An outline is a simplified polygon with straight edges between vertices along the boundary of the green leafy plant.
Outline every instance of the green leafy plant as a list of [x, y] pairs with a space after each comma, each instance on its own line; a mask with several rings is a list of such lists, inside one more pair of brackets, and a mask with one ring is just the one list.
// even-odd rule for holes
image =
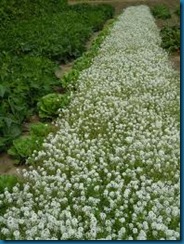
[[45, 58], [41, 57], [34, 57], [27, 55], [23, 57], [18, 58], [13, 56], [5, 52], [0, 54], [0, 64], [2, 68], [0, 71], [0, 115], [0, 152], [6, 150], [14, 139], [21, 135], [22, 129], [22, 124], [32, 113], [36, 111], [36, 105], [40, 97], [41, 97], [53, 91], [54, 91], [54, 87], [60, 83], [58, 79], [54, 76], [54, 70], [56, 66], [53, 62]]
[[2, 14], [0, 17], [1, 22], [4, 21], [17, 21], [21, 20], [30, 19], [34, 16], [43, 16], [50, 13], [56, 12], [60, 12], [66, 9], [67, 9], [68, 5], [67, 4], [67, 0], [57, 1], [59, 0], [34, 0], [30, 1], [24, 0], [2, 0], [0, 3], [0, 11]]
[[163, 27], [161, 30], [162, 43], [161, 46], [169, 51], [174, 52], [172, 51], [176, 51], [180, 49], [180, 27], [176, 26], [165, 26], [167, 27]]
[[113, 15], [113, 8], [107, 5], [94, 6], [86, 5], [81, 5], [79, 6], [71, 7], [61, 13], [54, 13], [47, 15], [39, 16], [33, 16], [33, 18], [19, 22], [11, 22], [8, 24], [8, 28], [3, 28], [1, 32], [2, 39], [0, 43], [0, 50], [4, 50], [9, 51], [15, 55], [32, 54], [30, 55], [44, 56], [53, 60], [65, 62], [69, 60], [80, 56], [85, 50], [85, 44], [87, 40], [91, 36], [92, 32], [101, 29], [106, 20]]
[[8, 148], [7, 147], [11, 145], [13, 139], [14, 139], [21, 135], [22, 131], [21, 126], [18, 122], [12, 119], [10, 118], [12, 117], [0, 117], [0, 152], [4, 152], [3, 151]]
[[[19, 137], [22, 131], [22, 123], [37, 111], [37, 104], [40, 98], [55, 91], [57, 86], [67, 87], [66, 92], [72, 88], [78, 77], [80, 69], [89, 64], [88, 59], [84, 60], [79, 67], [63, 77], [62, 82], [54, 76], [54, 71], [56, 68], [55, 61], [60, 62], [65, 62], [80, 57], [86, 49], [86, 43], [93, 31], [101, 29], [105, 21], [113, 16], [114, 8], [109, 5], [104, 4], [96, 6], [92, 6], [89, 4], [81, 4], [73, 6], [68, 6], [66, 0], [59, 1], [57, 0], [35, 0], [31, 1], [23, 0], [2, 0], [0, 3], [0, 18], [1, 24], [0, 29], [1, 33], [0, 46], [0, 104], [0, 151], [6, 150], [11, 144], [13, 140]], [[56, 116], [58, 112], [53, 112], [43, 99], [39, 108], [41, 117], [51, 119], [52, 116]], [[60, 107], [65, 106], [68, 102], [68, 94], [62, 100], [59, 106], [52, 107], [55, 111]]]
[[8, 154], [12, 156], [16, 159], [15, 163], [17, 164], [21, 164], [24, 163], [27, 158], [32, 154], [34, 150], [40, 148], [41, 142], [37, 137], [28, 135], [29, 136], [23, 136], [19, 138], [14, 140], [13, 143], [13, 144], [9, 150], [8, 149]]
[[7, 90], [7, 87], [6, 87], [2, 85], [0, 85], [0, 98], [3, 98]]
[[6, 187], [10, 193], [11, 191], [12, 193], [12, 188], [20, 181], [16, 176], [10, 175], [0, 175], [0, 193], [1, 195], [4, 191]]
[[56, 127], [50, 124], [46, 124], [41, 122], [37, 122], [39, 123], [35, 123], [31, 124], [30, 129], [30, 134], [38, 137], [46, 137], [50, 132], [54, 132], [56, 131]]
[[176, 8], [175, 13], [177, 15], [180, 17], [180, 6]]
[[75, 82], [77, 81], [79, 74], [79, 70], [78, 70], [74, 68], [71, 70], [71, 71], [64, 75], [62, 79], [61, 78], [61, 83], [62, 87], [69, 89], [69, 85], [70, 87], [72, 84], [73, 88], [75, 86]]
[[41, 98], [39, 102], [38, 103], [38, 109], [40, 118], [52, 118], [58, 115], [58, 110], [64, 108], [69, 102], [69, 98], [68, 94], [63, 94], [51, 93], [53, 94], [49, 94]]
[[169, 8], [168, 9], [167, 5], [162, 4], [159, 4], [155, 5], [155, 6], [151, 8], [152, 13], [155, 18], [164, 19], [166, 19], [171, 18], [171, 14]]
[[21, 164], [25, 163], [26, 159], [27, 159], [32, 155], [35, 150], [41, 150], [44, 139], [49, 133], [54, 132], [56, 131], [56, 127], [53, 126], [49, 124], [46, 124], [39, 122], [38, 123], [32, 124], [30, 128], [30, 132], [28, 135], [19, 137], [19, 138], [13, 141], [13, 145], [11, 147], [8, 151], [8, 154], [12, 156], [12, 157], [16, 159], [15, 163], [17, 164]]

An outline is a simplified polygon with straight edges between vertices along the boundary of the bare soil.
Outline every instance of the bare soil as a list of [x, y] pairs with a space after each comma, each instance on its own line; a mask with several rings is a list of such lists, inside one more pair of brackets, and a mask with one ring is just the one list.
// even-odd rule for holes
[[21, 173], [21, 170], [27, 168], [27, 166], [23, 165], [24, 166], [19, 166], [14, 164], [15, 162], [15, 160], [10, 157], [10, 156], [5, 153], [4, 153], [0, 155], [0, 175], [17, 175], [17, 176], [19, 175], [17, 171], [19, 169]]
[[170, 61], [172, 62], [174, 69], [178, 70], [180, 73], [180, 54], [181, 53], [177, 52], [170, 55]]
[[55, 72], [56, 77], [58, 78], [62, 78], [64, 75], [65, 74], [69, 72], [72, 68], [73, 64], [73, 62], [72, 62], [65, 64], [61, 64], [57, 70]]

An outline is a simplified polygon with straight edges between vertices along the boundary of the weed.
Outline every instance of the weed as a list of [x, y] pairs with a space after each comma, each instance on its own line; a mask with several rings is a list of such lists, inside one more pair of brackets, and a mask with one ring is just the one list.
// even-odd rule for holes
[[180, 27], [176, 26], [165, 26], [167, 27], [163, 27], [161, 30], [162, 43], [161, 46], [169, 51], [174, 52], [172, 51], [176, 51], [180, 49]]
[[159, 5], [156, 5], [151, 9], [152, 13], [155, 18], [164, 19], [166, 19], [171, 18], [171, 14], [169, 9], [166, 5], [162, 4], [157, 4]]
[[177, 15], [180, 17], [180, 6], [176, 8], [175, 13]]

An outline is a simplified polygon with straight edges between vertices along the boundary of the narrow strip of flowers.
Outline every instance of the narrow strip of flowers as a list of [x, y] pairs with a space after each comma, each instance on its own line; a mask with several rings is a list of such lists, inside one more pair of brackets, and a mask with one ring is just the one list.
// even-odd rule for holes
[[57, 121], [59, 129], [55, 136], [49, 135], [44, 144], [44, 149], [34, 155], [35, 163], [40, 163], [37, 171], [32, 168], [28, 171], [23, 171], [27, 181], [22, 190], [18, 184], [13, 190], [13, 194], [6, 191], [0, 195], [1, 205], [6, 204], [11, 205], [0, 219], [1, 239], [32, 240], [65, 240], [69, 239], [90, 240], [176, 240], [180, 238], [180, 178], [179, 159], [180, 155], [179, 140], [179, 75], [172, 67], [168, 60], [168, 54], [160, 47], [161, 39], [158, 30], [148, 6], [128, 7], [118, 18], [93, 61], [91, 67], [81, 72], [78, 82], [78, 91], [73, 96], [70, 106], [62, 111]]

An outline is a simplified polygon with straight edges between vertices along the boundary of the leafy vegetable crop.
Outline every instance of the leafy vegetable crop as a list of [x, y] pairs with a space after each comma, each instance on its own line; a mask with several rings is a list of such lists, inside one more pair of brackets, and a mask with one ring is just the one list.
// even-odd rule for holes
[[[97, 6], [84, 5], [68, 6], [67, 1], [49, 0], [28, 1], [24, 0], [10, 0], [7, 4], [7, 0], [3, 0], [0, 4], [1, 21], [0, 28], [1, 33], [0, 46], [0, 105], [0, 152], [4, 151], [11, 145], [13, 140], [21, 135], [22, 131], [22, 123], [37, 111], [37, 104], [39, 101], [39, 113], [42, 118], [50, 118], [56, 115], [55, 109], [64, 106], [68, 103], [67, 93], [62, 96], [62, 102], [50, 108], [45, 98], [41, 99], [41, 97], [54, 92], [56, 86], [64, 86], [65, 81], [61, 82], [55, 77], [54, 72], [56, 67], [59, 62], [64, 62], [79, 57], [86, 50], [86, 42], [94, 31], [101, 29], [106, 20], [112, 17], [114, 11], [112, 7], [104, 4]], [[61, 99], [61, 96], [56, 94], [55, 96]], [[70, 74], [70, 78], [74, 76]]]
[[0, 13], [1, 13], [0, 17], [0, 21], [1, 23], [5, 23], [9, 21], [16, 21], [28, 19], [32, 19], [35, 16], [41, 16], [48, 15], [51, 13], [56, 12], [60, 12], [67, 8], [67, 0], [33, 0], [29, 1], [25, 0], [1, 0], [0, 3]]
[[111, 7], [106, 7], [105, 5], [95, 6], [93, 7], [84, 5], [83, 7], [76, 6], [66, 11], [59, 13], [50, 14], [48, 19], [47, 15], [41, 17], [37, 17], [19, 22], [13, 24], [9, 23], [8, 28], [4, 28], [1, 33], [2, 37], [3, 37], [0, 43], [0, 50], [5, 50], [10, 52], [15, 55], [23, 55], [28, 54], [43, 56], [59, 61], [67, 62], [69, 59], [79, 57], [85, 50], [85, 44], [87, 40], [91, 35], [92, 31], [96, 31], [102, 28], [106, 20], [112, 16], [113, 12]]
[[41, 150], [44, 139], [50, 132], [54, 132], [55, 131], [55, 127], [51, 125], [45, 124], [40, 122], [35, 124], [34, 124], [31, 126], [29, 135], [19, 137], [13, 141], [13, 145], [11, 147], [8, 151], [9, 155], [13, 156], [16, 160], [16, 163], [19, 164], [25, 163], [25, 160], [32, 155], [35, 150]]
[[38, 106], [39, 114], [40, 118], [52, 118], [58, 115], [59, 114], [58, 110], [64, 107], [69, 104], [69, 99], [68, 94], [64, 94], [51, 93], [53, 94], [49, 94], [41, 98], [39, 102], [38, 101]]
[[0, 76], [0, 119], [0, 151], [4, 150], [11, 144], [12, 140], [20, 135], [22, 131], [22, 125], [23, 121], [31, 115], [35, 110], [36, 105], [40, 97], [45, 95], [52, 91], [54, 86], [60, 82], [54, 77], [54, 72], [55, 64], [51, 61], [45, 58], [41, 57], [36, 57], [26, 55], [20, 58], [10, 55], [6, 53], [2, 53], [0, 56], [0, 63], [1, 67]]

